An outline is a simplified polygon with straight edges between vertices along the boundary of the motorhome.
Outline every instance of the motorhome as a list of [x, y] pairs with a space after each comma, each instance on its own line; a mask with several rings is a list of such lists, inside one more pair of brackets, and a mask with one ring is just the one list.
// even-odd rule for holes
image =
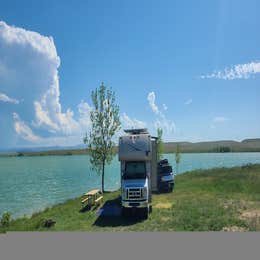
[[140, 211], [144, 217], [147, 218], [150, 211], [151, 211], [152, 191], [157, 191], [157, 138], [151, 136], [147, 129], [132, 129], [130, 130], [125, 130], [126, 135], [119, 137], [119, 150], [118, 154], [121, 165], [121, 183], [122, 211], [123, 215], [128, 215], [130, 211]]
[[137, 211], [141, 212], [144, 217], [147, 218], [152, 209], [151, 203], [152, 201], [152, 192], [172, 191], [174, 186], [174, 176], [172, 172], [172, 168], [167, 159], [162, 160], [158, 162], [157, 143], [157, 137], [152, 136], [145, 127], [144, 129], [136, 129], [124, 130], [125, 134], [119, 138], [119, 148], [118, 155], [120, 163], [121, 179], [121, 197], [122, 211], [123, 215], [127, 215], [131, 212], [136, 212]]

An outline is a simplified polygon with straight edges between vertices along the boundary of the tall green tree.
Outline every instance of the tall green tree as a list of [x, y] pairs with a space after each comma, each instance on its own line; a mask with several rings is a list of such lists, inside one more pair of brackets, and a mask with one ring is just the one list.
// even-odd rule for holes
[[179, 164], [181, 159], [181, 155], [180, 146], [179, 144], [176, 145], [175, 156], [175, 161], [177, 170], [177, 174], [179, 171]]
[[113, 148], [115, 145], [113, 138], [121, 126], [119, 114], [119, 107], [116, 103], [115, 98], [115, 92], [110, 88], [106, 88], [106, 86], [102, 83], [100, 87], [92, 91], [91, 95], [93, 106], [93, 108], [90, 113], [91, 125], [91, 129], [87, 132], [85, 137], [84, 142], [87, 146], [90, 152], [90, 161], [92, 169], [98, 173], [102, 175], [102, 185], [101, 189], [104, 193], [104, 187], [105, 165], [110, 164], [113, 158]]
[[162, 159], [163, 151], [163, 142], [162, 138], [163, 132], [162, 128], [157, 128], [157, 138], [158, 136], [157, 142], [158, 146], [157, 147], [157, 156], [158, 160], [161, 160]]

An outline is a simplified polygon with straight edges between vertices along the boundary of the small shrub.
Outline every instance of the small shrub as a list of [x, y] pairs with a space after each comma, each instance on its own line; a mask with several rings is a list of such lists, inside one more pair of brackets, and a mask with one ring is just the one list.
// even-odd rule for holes
[[241, 169], [245, 169], [245, 170], [249, 169], [253, 169], [254, 168], [254, 164], [250, 163], [248, 163], [243, 165], [242, 164]]
[[56, 223], [57, 222], [51, 219], [38, 219], [40, 220], [36, 222], [35, 227], [35, 228], [39, 229], [40, 228], [49, 228], [55, 225]]
[[11, 218], [11, 214], [8, 212], [4, 212], [1, 219], [1, 226], [4, 227], [8, 227], [10, 224]]

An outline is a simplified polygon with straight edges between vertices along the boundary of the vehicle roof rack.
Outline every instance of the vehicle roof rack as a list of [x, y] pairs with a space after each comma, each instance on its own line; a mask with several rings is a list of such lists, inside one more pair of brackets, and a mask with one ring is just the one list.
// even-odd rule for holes
[[130, 134], [149, 134], [147, 128], [142, 128], [138, 129], [125, 129], [124, 132]]

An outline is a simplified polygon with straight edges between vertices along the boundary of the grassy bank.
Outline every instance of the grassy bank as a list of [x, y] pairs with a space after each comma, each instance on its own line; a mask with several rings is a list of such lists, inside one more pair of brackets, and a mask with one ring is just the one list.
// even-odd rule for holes
[[[62, 231], [88, 230], [97, 231], [174, 231], [216, 231], [223, 230], [260, 231], [260, 164], [239, 167], [227, 168], [219, 168], [207, 170], [197, 170], [180, 175], [176, 177], [175, 189], [173, 193], [157, 194], [153, 194], [153, 210], [148, 219], [144, 220], [137, 218], [124, 218], [120, 216], [97, 216], [97, 209], [83, 212], [80, 212], [81, 204], [81, 198], [72, 199], [36, 214], [29, 218], [21, 218], [11, 221], [9, 227], [0, 227], [0, 232], [9, 231], [37, 231], [41, 230]], [[120, 201], [119, 192], [104, 193], [104, 205], [116, 205], [120, 206]], [[51, 219], [57, 222], [52, 228], [43, 228], [41, 222], [45, 219]]]

